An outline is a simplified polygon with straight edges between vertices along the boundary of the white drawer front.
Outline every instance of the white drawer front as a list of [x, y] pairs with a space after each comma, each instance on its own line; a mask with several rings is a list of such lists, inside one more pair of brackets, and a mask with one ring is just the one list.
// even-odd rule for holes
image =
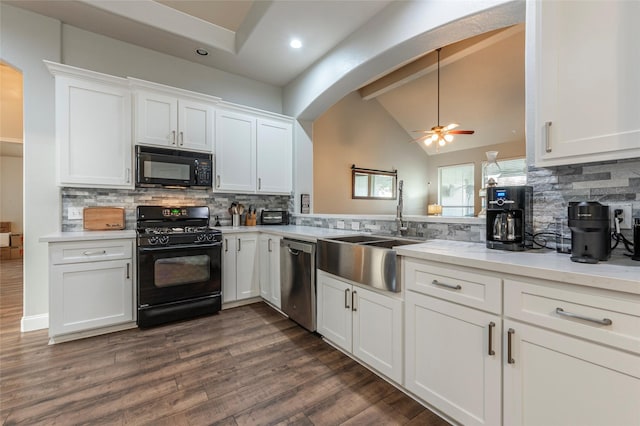
[[584, 338], [640, 354], [640, 296], [624, 293], [602, 292], [597, 290], [553, 283], [545, 285], [505, 279], [505, 315], [510, 317], [565, 333]]
[[63, 242], [50, 244], [50, 258], [52, 264], [59, 264], [78, 263], [108, 260], [127, 259], [132, 257], [132, 253], [133, 239], [118, 239], [116, 240], [103, 240], [72, 242]]
[[482, 271], [469, 268], [437, 264], [424, 261], [405, 259], [403, 261], [403, 276], [405, 289], [455, 302], [464, 305], [498, 314], [502, 313], [501, 278], [490, 275]]

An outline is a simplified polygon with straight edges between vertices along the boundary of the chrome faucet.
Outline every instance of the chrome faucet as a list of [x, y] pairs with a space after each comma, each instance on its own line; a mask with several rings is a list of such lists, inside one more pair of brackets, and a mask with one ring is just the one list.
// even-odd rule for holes
[[398, 203], [396, 211], [396, 215], [397, 231], [401, 236], [405, 236], [408, 229], [406, 225], [404, 224], [402, 216], [403, 204], [403, 180], [398, 181]]

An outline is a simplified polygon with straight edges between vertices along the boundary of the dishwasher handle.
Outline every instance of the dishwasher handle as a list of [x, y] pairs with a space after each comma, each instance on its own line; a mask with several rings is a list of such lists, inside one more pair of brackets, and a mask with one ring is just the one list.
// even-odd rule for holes
[[302, 252], [311, 254], [315, 257], [315, 244], [313, 243], [302, 241], [286, 239], [283, 238], [280, 243], [281, 248], [287, 248], [289, 253], [293, 255], [298, 255]]

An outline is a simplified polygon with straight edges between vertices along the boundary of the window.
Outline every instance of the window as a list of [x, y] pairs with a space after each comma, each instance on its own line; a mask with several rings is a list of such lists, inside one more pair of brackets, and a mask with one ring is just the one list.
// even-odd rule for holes
[[442, 207], [442, 216], [474, 216], [474, 163], [460, 165], [440, 167], [438, 169], [438, 202]]
[[[523, 158], [518, 158], [506, 160], [502, 160], [498, 159], [497, 162], [500, 168], [500, 174], [497, 180], [499, 186], [515, 186], [526, 185], [527, 179], [527, 169], [526, 158], [522, 157]], [[482, 164], [482, 183], [485, 187], [487, 178], [485, 175], [486, 166], [487, 162], [485, 160]]]

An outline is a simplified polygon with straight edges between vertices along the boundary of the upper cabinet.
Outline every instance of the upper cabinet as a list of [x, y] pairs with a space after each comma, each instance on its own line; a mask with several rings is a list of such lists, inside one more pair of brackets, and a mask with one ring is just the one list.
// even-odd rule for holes
[[56, 136], [58, 159], [58, 182], [59, 186], [84, 187], [133, 188], [132, 169], [131, 125], [131, 96], [127, 80], [77, 68], [45, 61], [49, 70], [55, 77]]
[[257, 119], [257, 188], [258, 192], [290, 194], [292, 187], [292, 126], [291, 122], [278, 121], [263, 119]]
[[291, 119], [283, 116], [268, 115], [249, 109], [245, 109], [230, 106], [216, 110], [215, 151], [215, 160], [216, 170], [214, 187], [216, 191], [280, 194], [290, 194], [292, 187], [292, 161], [293, 127]]
[[640, 35], [637, 19], [640, 14], [640, 2], [619, 2], [603, 1], [577, 2], [533, 1], [527, 3], [528, 28], [534, 28], [528, 35], [534, 34], [535, 56], [535, 80], [528, 85], [535, 87], [535, 161], [537, 166], [548, 166], [640, 157], [640, 49], [636, 48]]
[[214, 127], [214, 108], [219, 99], [134, 79], [130, 79], [135, 91], [135, 144], [150, 145], [196, 151], [211, 152], [213, 147]]

